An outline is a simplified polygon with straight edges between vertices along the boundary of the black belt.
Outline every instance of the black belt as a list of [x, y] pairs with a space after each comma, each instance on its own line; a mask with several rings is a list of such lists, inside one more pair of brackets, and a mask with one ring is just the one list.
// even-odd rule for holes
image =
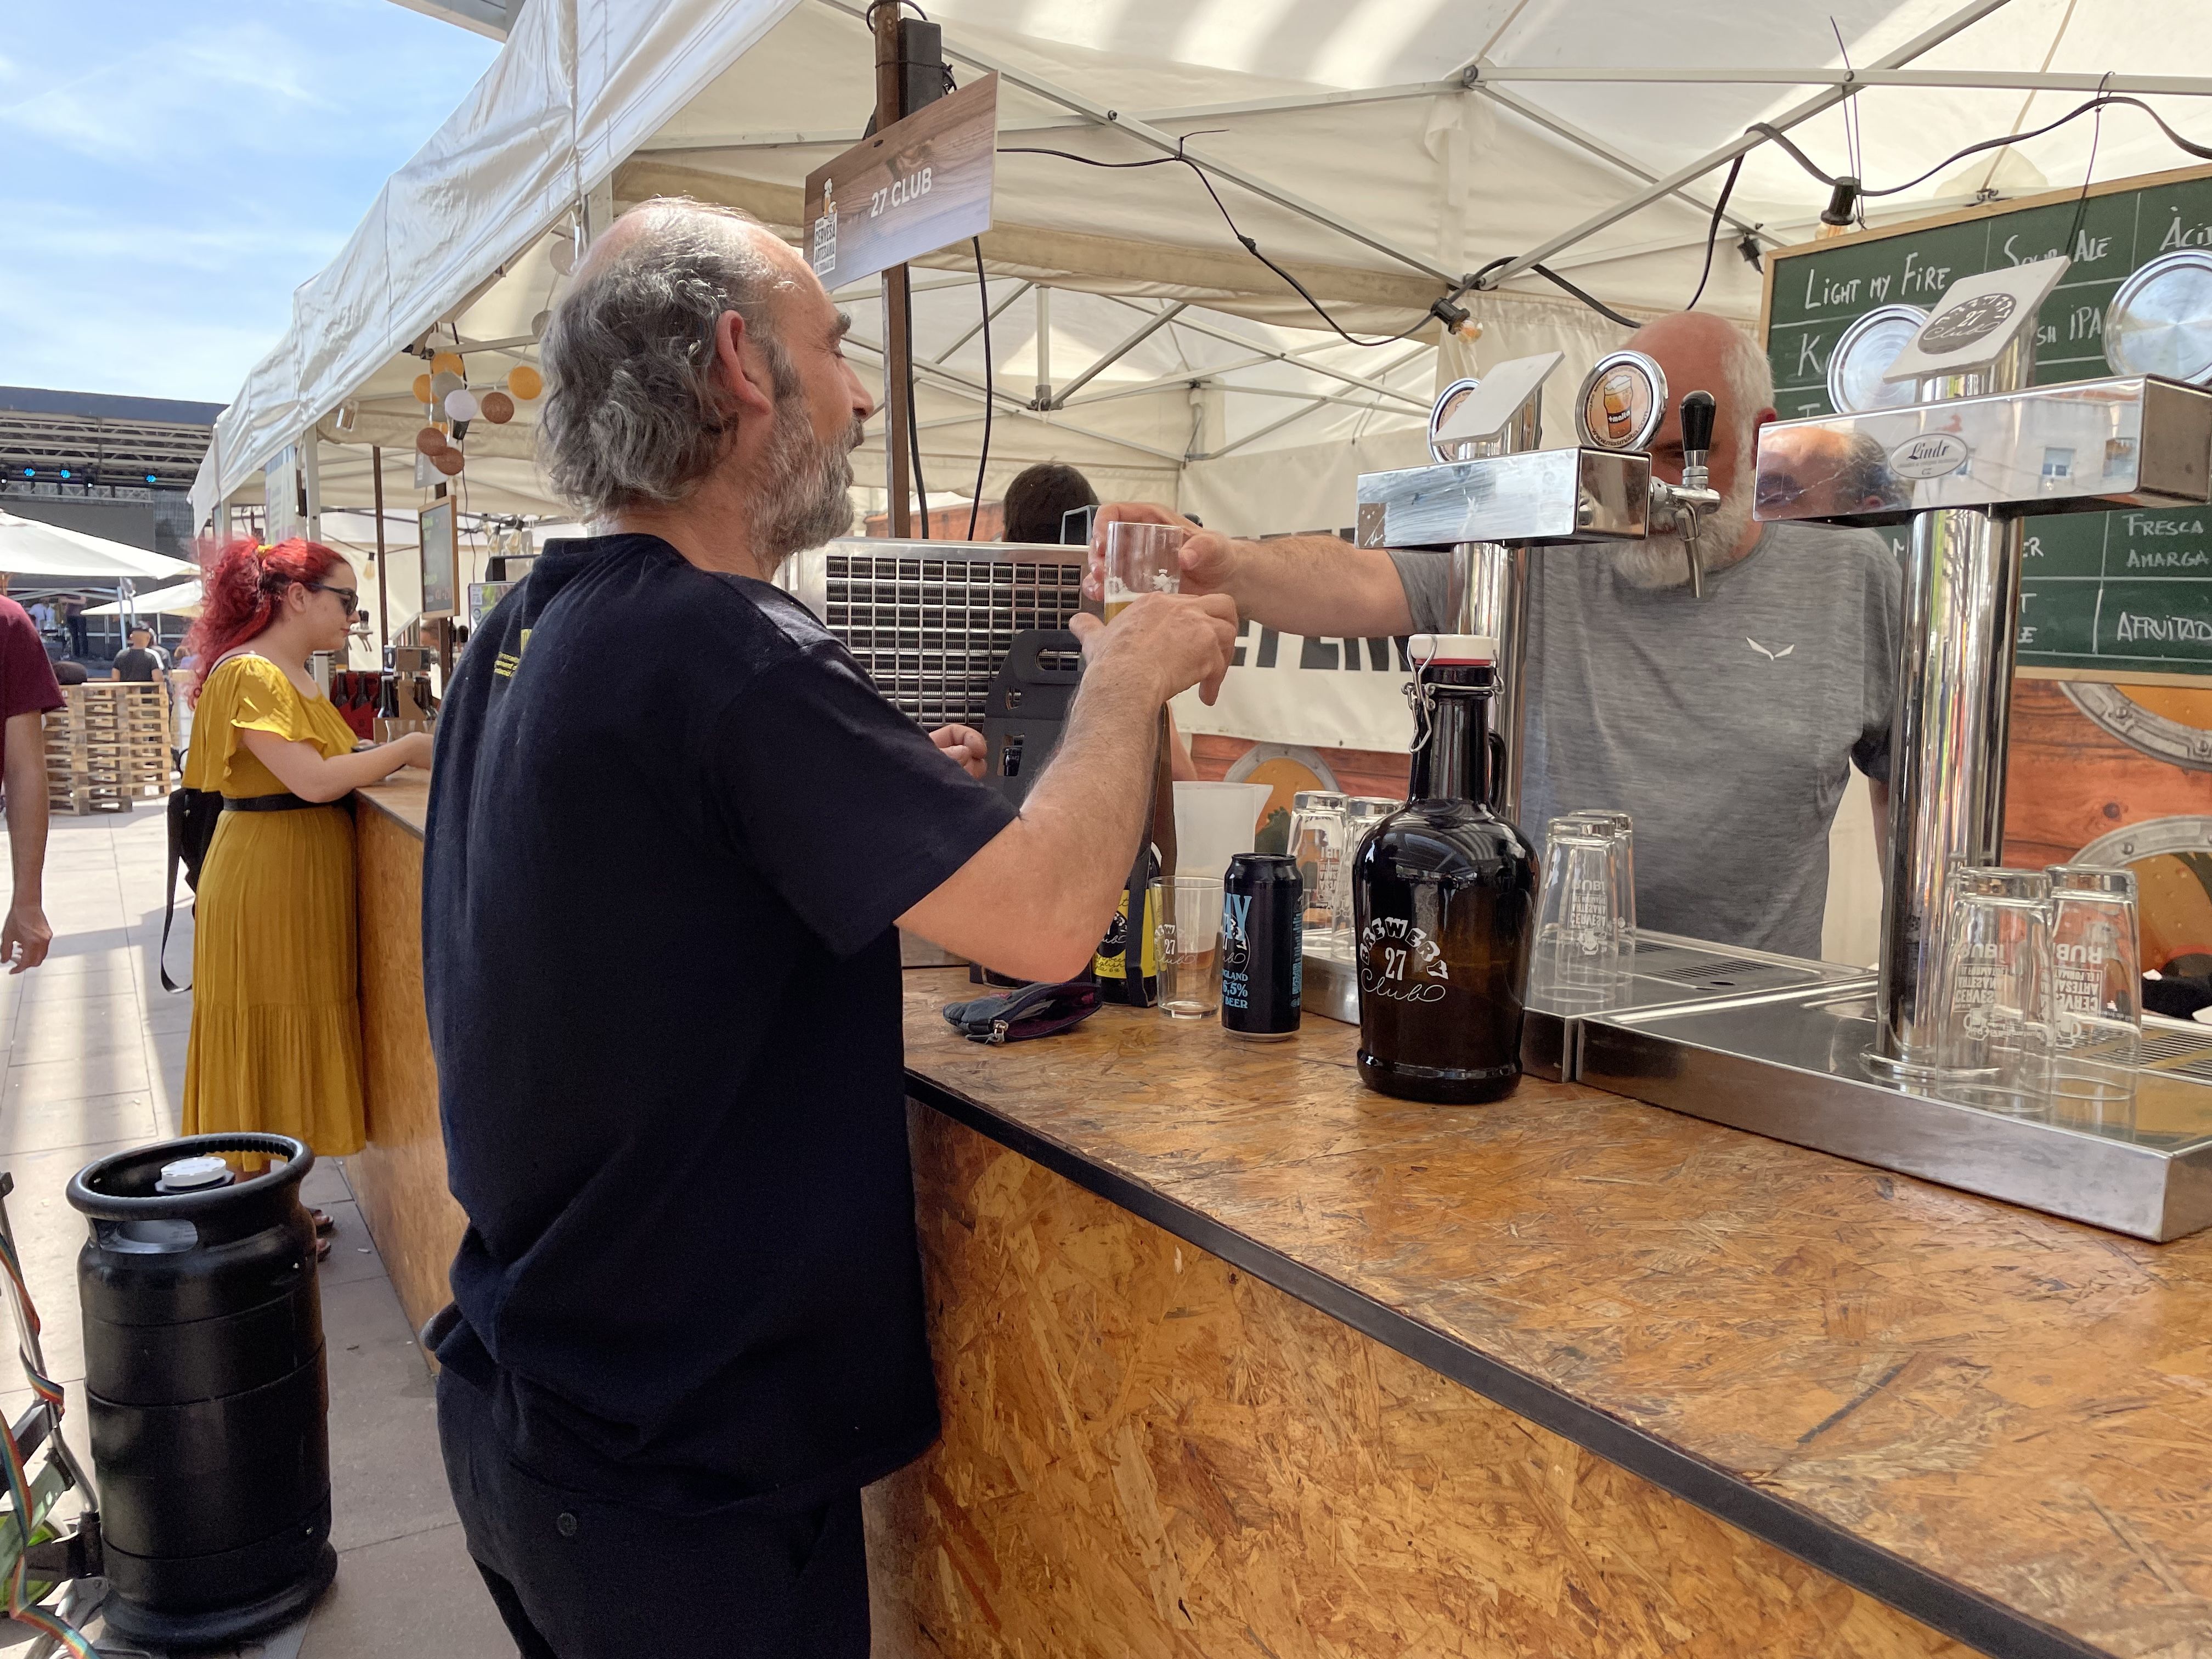
[[258, 797], [243, 798], [223, 797], [223, 811], [286, 811], [325, 807], [345, 808], [349, 806], [351, 795], [325, 802], [310, 801], [289, 793], [280, 793]]

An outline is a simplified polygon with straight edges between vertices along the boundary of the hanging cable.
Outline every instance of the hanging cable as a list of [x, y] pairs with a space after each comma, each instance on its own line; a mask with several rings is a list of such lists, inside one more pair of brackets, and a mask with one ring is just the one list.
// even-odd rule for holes
[[904, 370], [904, 391], [907, 415], [907, 424], [921, 539], [930, 539], [929, 514], [926, 485], [923, 476], [914, 362], [914, 329], [911, 282], [904, 286], [902, 302], [907, 346]]
[[[2101, 108], [2093, 125], [2093, 137], [2081, 191], [2063, 249], [2070, 258], [2078, 246], [2101, 135]], [[2107, 70], [2100, 78], [2099, 90], [2100, 96], [2113, 71]]]
[[[2212, 161], [2212, 149], [2184, 137], [2145, 101], [2131, 95], [2100, 94], [2044, 126], [2029, 131], [2007, 134], [1960, 149], [1915, 178], [1883, 188], [1861, 188], [1860, 195], [1869, 198], [1891, 196], [1911, 189], [1972, 155], [2039, 137], [2080, 117], [2111, 106], [2124, 105], [2138, 108], [2149, 116], [2166, 137], [2179, 149], [2200, 159]], [[1763, 122], [1752, 124], [1745, 131], [1759, 135], [1789, 155], [1811, 176], [1832, 188], [1840, 181], [1825, 172], [1777, 126]]]
[[995, 397], [990, 328], [991, 307], [979, 237], [970, 238], [976, 264], [981, 316], [985, 392], [982, 435], [968, 533], [969, 542], [975, 539], [990, 445], [993, 410]]
[[[1261, 252], [1255, 240], [1242, 232], [1218, 194], [1203, 164], [1182, 153], [1127, 161], [1103, 161], [1063, 150], [1041, 147], [1000, 147], [998, 154], [1047, 155], [1103, 169], [1135, 169], [1180, 163], [1190, 168], [1200, 180], [1235, 239], [1249, 254], [1287, 284], [1335, 334], [1351, 344], [1370, 349], [1385, 347], [1405, 341], [1426, 327], [1432, 316], [1451, 326], [1451, 320], [1434, 307], [1411, 328], [1398, 334], [1370, 339], [1359, 337], [1345, 330], [1294, 275]], [[1447, 305], [1467, 288], [1455, 288], [1437, 303]]]
[[1724, 216], [1726, 207], [1737, 181], [1743, 161], [1740, 154], [1733, 161], [1711, 213], [1699, 282], [1686, 309], [1693, 311], [1698, 304], [1711, 276], [1718, 232]]
[[1599, 314], [1621, 326], [1633, 330], [1642, 325], [1637, 319], [1617, 311], [1546, 266], [1540, 264], [1529, 267], [1534, 272], [1547, 280]]

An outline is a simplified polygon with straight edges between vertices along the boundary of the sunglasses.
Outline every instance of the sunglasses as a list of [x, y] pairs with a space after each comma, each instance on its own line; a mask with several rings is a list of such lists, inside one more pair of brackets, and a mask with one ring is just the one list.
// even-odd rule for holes
[[311, 581], [303, 585], [313, 591], [326, 592], [338, 598], [349, 618], [357, 607], [358, 593], [356, 589]]

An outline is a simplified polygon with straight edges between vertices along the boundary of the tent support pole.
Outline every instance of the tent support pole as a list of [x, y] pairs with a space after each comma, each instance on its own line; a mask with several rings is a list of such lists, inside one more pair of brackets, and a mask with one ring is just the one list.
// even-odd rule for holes
[[1055, 392], [1051, 406], [1055, 409], [1066, 407], [1070, 397], [1109, 366], [1116, 362], [1188, 308], [1187, 302], [1175, 302], [1133, 331]]
[[375, 518], [375, 553], [377, 564], [380, 666], [382, 652], [389, 647], [388, 581], [386, 534], [384, 514], [384, 485], [380, 447], [371, 446], [373, 503]]
[[[916, 412], [904, 400], [913, 356], [908, 329], [908, 267], [903, 263], [884, 270], [881, 279], [886, 342], [883, 406], [885, 413], [888, 530], [892, 538], [907, 538], [914, 534], [908, 466], [909, 428]], [[901, 118], [898, 31], [902, 9], [896, 4], [880, 7], [874, 16], [877, 130], [884, 131]]]
[[[1746, 133], [1571, 229], [1559, 234], [1486, 276], [1480, 287], [1492, 289], [1561, 251], [1606, 228], [1766, 142], [1762, 134]], [[1870, 70], [1895, 70], [1926, 53], [2002, 7], [2008, 0], [1973, 0], [1870, 65]], [[1853, 95], [1856, 87], [1828, 88], [1778, 116], [1770, 125], [1778, 131], [1797, 126]]]
[[[1474, 88], [1544, 131], [1601, 159], [1645, 185], [1656, 182], [1658, 176], [1620, 150], [1512, 92], [1493, 83], [1490, 64], [1480, 65], [1483, 78], [1474, 82]], [[1706, 217], [1711, 214], [1713, 203], [1678, 189], [1671, 194]], [[1724, 221], [1736, 234], [1761, 236], [1759, 227], [1731, 212], [1724, 216]], [[1782, 245], [1779, 240], [1770, 236], [1763, 239], [1777, 246]]]
[[[946, 362], [955, 353], [983, 329], [985, 324], [980, 319], [932, 360], [933, 363], [941, 365]], [[1026, 281], [1019, 282], [1013, 292], [990, 309], [988, 314], [989, 320], [994, 321], [1029, 291], [1032, 284]], [[964, 284], [945, 284], [940, 286], [964, 286]]]

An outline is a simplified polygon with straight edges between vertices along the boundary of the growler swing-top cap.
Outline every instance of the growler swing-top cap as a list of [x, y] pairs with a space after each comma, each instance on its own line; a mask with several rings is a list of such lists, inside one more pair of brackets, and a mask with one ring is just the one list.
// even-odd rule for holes
[[1491, 636], [1455, 634], [1415, 634], [1407, 641], [1407, 655], [1416, 667], [1453, 665], [1494, 665], [1497, 659], [1497, 641]]

